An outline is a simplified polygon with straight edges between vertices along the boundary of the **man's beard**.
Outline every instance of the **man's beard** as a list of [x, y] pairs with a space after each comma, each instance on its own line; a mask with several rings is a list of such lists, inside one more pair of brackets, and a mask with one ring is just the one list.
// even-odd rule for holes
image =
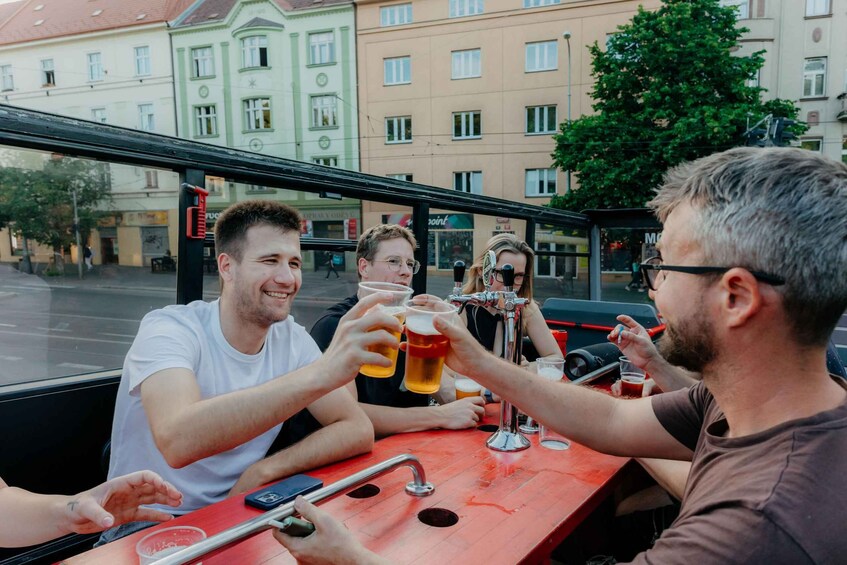
[[664, 334], [658, 341], [658, 351], [670, 364], [682, 367], [691, 371], [702, 373], [705, 367], [714, 360], [717, 355], [717, 348], [714, 342], [714, 332], [711, 323], [701, 316], [694, 316], [688, 320], [678, 322], [672, 325], [668, 324]]

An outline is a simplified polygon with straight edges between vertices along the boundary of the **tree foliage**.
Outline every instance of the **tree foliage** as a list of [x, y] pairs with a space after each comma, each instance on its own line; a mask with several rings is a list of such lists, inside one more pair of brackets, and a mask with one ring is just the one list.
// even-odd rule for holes
[[[748, 127], [768, 114], [795, 119], [799, 110], [790, 101], [774, 100], [764, 103], [760, 99], [761, 88], [748, 84], [765, 62], [761, 51], [745, 57], [732, 55], [745, 28], [737, 28], [735, 8], [720, 7], [718, 0], [664, 0], [662, 7], [653, 12], [640, 8], [629, 24], [618, 27], [619, 32], [609, 37], [605, 51], [596, 44], [589, 47], [595, 84], [592, 93], [595, 113], [561, 125], [555, 140], [554, 163], [562, 169], [574, 171], [580, 188], [553, 198], [550, 206], [575, 210], [591, 208], [623, 208], [644, 206], [666, 170], [674, 165], [745, 143], [744, 133]], [[805, 132], [805, 125], [796, 124], [794, 134]]]
[[20, 231], [24, 237], [48, 246], [58, 253], [75, 243], [73, 193], [76, 193], [79, 227], [84, 241], [102, 215], [102, 204], [110, 199], [110, 184], [108, 166], [91, 161], [54, 155], [40, 169], [22, 166], [5, 166], [0, 169], [0, 228], [11, 224], [16, 231]]

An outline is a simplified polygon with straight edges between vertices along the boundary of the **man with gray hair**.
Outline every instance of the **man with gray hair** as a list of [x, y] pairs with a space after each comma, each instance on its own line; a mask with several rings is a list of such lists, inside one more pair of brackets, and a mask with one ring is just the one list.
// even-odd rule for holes
[[[847, 393], [844, 382], [827, 374], [825, 355], [827, 341], [847, 303], [847, 166], [801, 149], [736, 148], [689, 163], [671, 171], [651, 204], [664, 224], [660, 260], [641, 266], [649, 289], [668, 326], [659, 348], [669, 362], [702, 374], [702, 381], [689, 388], [649, 398], [622, 400], [580, 387], [562, 387], [530, 374], [515, 379], [518, 369], [485, 353], [456, 317], [441, 317], [435, 327], [451, 339], [447, 365], [468, 375], [570, 438], [604, 452], [624, 456], [665, 458], [692, 462], [679, 516], [650, 549], [634, 558], [639, 563], [842, 563], [847, 550], [843, 513], [847, 503]], [[318, 535], [299, 540], [276, 534], [297, 558], [307, 560], [324, 540]], [[301, 500], [297, 506], [304, 516], [325, 525], [318, 532], [339, 534], [322, 513]], [[350, 555], [361, 555], [354, 543]]]

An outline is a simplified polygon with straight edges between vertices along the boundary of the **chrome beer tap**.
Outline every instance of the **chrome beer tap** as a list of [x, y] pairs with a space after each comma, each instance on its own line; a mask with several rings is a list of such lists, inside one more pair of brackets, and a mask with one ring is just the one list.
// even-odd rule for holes
[[[462, 294], [461, 288], [466, 264], [458, 260], [454, 266], [454, 293], [447, 298], [452, 303], [458, 306], [460, 313], [468, 304], [493, 308], [504, 317], [504, 338], [503, 357], [520, 367], [522, 342], [521, 319], [522, 308], [529, 302], [524, 298], [519, 298], [513, 288], [514, 280], [514, 268], [510, 265], [504, 265], [501, 270], [504, 287], [503, 291], [491, 291], [496, 261], [496, 256], [492, 250], [483, 257], [482, 276], [485, 291], [469, 294]], [[518, 429], [518, 410], [509, 402], [501, 400], [499, 429], [486, 440], [486, 446], [493, 450], [507, 452], [524, 450], [530, 446], [530, 442]]]

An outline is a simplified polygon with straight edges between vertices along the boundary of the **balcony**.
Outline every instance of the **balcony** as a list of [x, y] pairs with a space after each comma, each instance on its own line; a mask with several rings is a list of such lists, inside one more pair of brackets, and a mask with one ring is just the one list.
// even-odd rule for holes
[[841, 108], [836, 117], [837, 120], [841, 122], [847, 122], [847, 92], [842, 92], [837, 98], [841, 104]]

